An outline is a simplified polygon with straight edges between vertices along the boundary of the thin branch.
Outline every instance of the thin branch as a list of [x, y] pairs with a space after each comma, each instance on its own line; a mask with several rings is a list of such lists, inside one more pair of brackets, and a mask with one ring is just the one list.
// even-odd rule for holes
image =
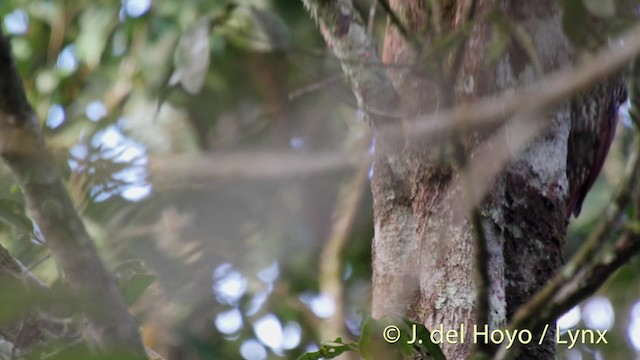
[[90, 327], [96, 337], [96, 341], [102, 348], [129, 352], [137, 358], [146, 359], [135, 319], [130, 315], [114, 281], [98, 257], [96, 249], [73, 205], [51, 154], [45, 146], [33, 111], [27, 100], [22, 83], [12, 58], [9, 42], [0, 31], [0, 155], [11, 170], [21, 188], [31, 216], [40, 229], [57, 262], [63, 271], [67, 282], [82, 299], [82, 309], [87, 315]]
[[464, 106], [458, 106], [452, 110], [420, 117], [411, 122], [407, 122], [401, 127], [396, 123], [390, 123], [378, 129], [378, 133], [385, 133], [391, 136], [404, 137], [407, 133], [412, 136], [434, 140], [440, 138], [445, 134], [463, 129], [476, 129], [502, 123], [518, 113], [533, 113], [556, 106], [577, 93], [617, 73], [633, 61], [640, 53], [640, 25], [636, 25], [621, 38], [611, 41], [611, 46], [601, 50], [594, 55], [585, 59], [576, 66], [570, 66], [549, 75], [536, 83], [515, 92], [508, 92], [498, 95], [485, 98]]
[[28, 270], [31, 271], [47, 260], [52, 256], [51, 252], [48, 252], [48, 253], [33, 263], [29, 265]]
[[[344, 293], [342, 285], [342, 254], [350, 235], [366, 187], [370, 162], [361, 162], [349, 181], [341, 186], [333, 213], [333, 224], [329, 235], [320, 255], [319, 284], [321, 292], [331, 297], [334, 301], [336, 310], [333, 315], [321, 328], [322, 340], [331, 340], [337, 337], [341, 337], [346, 340], [344, 321], [345, 317], [344, 302]], [[363, 136], [356, 146], [357, 150], [363, 150], [367, 148], [371, 136]]]
[[304, 153], [289, 151], [277, 152], [244, 153], [193, 155], [181, 155], [158, 157], [150, 157], [147, 169], [152, 183], [193, 182], [210, 181], [216, 179], [234, 179], [257, 180], [282, 179], [292, 177], [300, 177], [351, 169], [362, 163], [368, 163], [372, 158], [365, 150], [358, 154], [350, 155], [344, 152]]

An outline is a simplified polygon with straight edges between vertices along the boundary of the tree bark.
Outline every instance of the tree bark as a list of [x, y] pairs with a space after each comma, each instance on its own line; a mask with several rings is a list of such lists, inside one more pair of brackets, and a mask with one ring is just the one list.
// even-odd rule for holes
[[[373, 180], [375, 235], [373, 246], [373, 316], [402, 315], [424, 324], [430, 329], [459, 329], [461, 324], [471, 330], [477, 323], [476, 284], [474, 280], [474, 233], [468, 216], [457, 217], [454, 204], [462, 194], [470, 191], [459, 184], [473, 185], [473, 181], [460, 181], [461, 173], [456, 167], [440, 165], [433, 154], [444, 150], [418, 142], [405, 146], [400, 162], [390, 163], [386, 156], [377, 156]], [[494, 329], [505, 324], [517, 308], [550, 278], [561, 263], [561, 251], [567, 222], [563, 210], [568, 185], [565, 178], [566, 144], [569, 128], [569, 106], [562, 106], [542, 116], [553, 118], [551, 127], [494, 180], [494, 185], [481, 205], [481, 214], [489, 255], [487, 266], [491, 282], [489, 292], [489, 328]], [[501, 7], [507, 17], [531, 37], [543, 72], [538, 74], [525, 48], [512, 38], [503, 56], [493, 65], [487, 65], [486, 49], [492, 35], [490, 23], [486, 19], [494, 2], [481, 0], [476, 3], [474, 18], [478, 19], [469, 36], [459, 65], [451, 58], [451, 66], [460, 66], [450, 90], [433, 74], [422, 76], [411, 67], [390, 69], [390, 77], [402, 100], [404, 112], [411, 115], [430, 113], [447, 106], [456, 106], [487, 95], [528, 84], [570, 62], [572, 51], [562, 31], [560, 12], [554, 1], [509, 1]], [[412, 35], [418, 37], [438, 29], [427, 29], [428, 15], [424, 8], [426, 2], [418, 0], [404, 1], [396, 0], [389, 3]], [[383, 53], [383, 62], [390, 64], [416, 64], [416, 52], [397, 27], [389, 22]], [[442, 31], [456, 31], [463, 26], [473, 5], [471, 1], [441, 2]], [[523, 348], [520, 359], [554, 359], [555, 345], [550, 335], [543, 345]], [[448, 359], [461, 359], [469, 355], [475, 339], [468, 330], [464, 344], [442, 344]], [[461, 141], [467, 155], [472, 157], [485, 135], [477, 134]], [[507, 125], [500, 129], [491, 141], [509, 143], [513, 137]]]

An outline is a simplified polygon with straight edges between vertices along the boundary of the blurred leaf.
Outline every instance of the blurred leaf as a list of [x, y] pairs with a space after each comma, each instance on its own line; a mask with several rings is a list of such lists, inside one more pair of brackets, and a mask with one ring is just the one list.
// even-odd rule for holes
[[446, 360], [446, 358], [439, 346], [431, 341], [431, 333], [423, 324], [415, 323], [405, 319], [405, 323], [410, 327], [415, 330], [417, 339], [421, 339], [423, 341], [418, 342], [416, 346], [417, 346], [419, 352], [423, 354], [430, 354], [434, 360]]
[[330, 342], [323, 342], [321, 346], [320, 350], [313, 352], [306, 353], [297, 358], [300, 360], [310, 360], [329, 359], [334, 358], [346, 352], [351, 351], [357, 351], [359, 346], [355, 343], [344, 343], [340, 337], [335, 340]]
[[105, 48], [112, 29], [116, 23], [117, 15], [115, 7], [102, 7], [94, 6], [83, 11], [80, 20], [80, 30], [76, 43], [77, 55], [79, 59], [84, 61], [88, 65], [89, 69], [93, 70], [97, 68]]
[[253, 6], [237, 6], [231, 14], [229, 19], [221, 28], [221, 32], [226, 35], [231, 42], [240, 47], [250, 50], [263, 52], [285, 50], [289, 45], [291, 36], [285, 23], [278, 15], [271, 11]]
[[206, 16], [201, 18], [189, 29], [180, 38], [175, 54], [174, 60], [175, 70], [169, 81], [169, 85], [174, 85], [179, 83], [188, 93], [194, 95], [199, 93], [203, 87], [205, 78], [209, 68], [210, 58], [210, 51], [209, 34], [211, 22], [210, 17]]

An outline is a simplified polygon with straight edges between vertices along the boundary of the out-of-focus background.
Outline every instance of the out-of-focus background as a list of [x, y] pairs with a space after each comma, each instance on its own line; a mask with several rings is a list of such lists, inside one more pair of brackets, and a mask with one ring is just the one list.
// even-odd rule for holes
[[[372, 207], [367, 172], [374, 170], [353, 159], [371, 144], [340, 68], [300, 1], [284, 0], [100, 0], [2, 0], [0, 10], [4, 32], [10, 36], [18, 67], [46, 138], [55, 153], [75, 203], [110, 270], [121, 278], [134, 274], [153, 274], [140, 280], [145, 293], [134, 302], [131, 310], [142, 323], [144, 344], [170, 359], [292, 359], [338, 337], [357, 337], [370, 302], [370, 244], [373, 234]], [[563, 328], [584, 327], [609, 331], [609, 346], [579, 347], [568, 351], [561, 346], [560, 356], [567, 359], [632, 358], [640, 351], [640, 263], [636, 260], [616, 274], [599, 293], [559, 319]], [[26, 215], [20, 194], [6, 168], [0, 171], [0, 243], [48, 284], [56, 285], [59, 273], [40, 234]], [[589, 197], [580, 218], [572, 224], [567, 242], [567, 259], [578, 246], [608, 201], [625, 164], [628, 120], [623, 111], [617, 138], [602, 177]], [[370, 31], [381, 35], [387, 20], [381, 14]], [[355, 1], [362, 13], [369, 13], [370, 1]]]

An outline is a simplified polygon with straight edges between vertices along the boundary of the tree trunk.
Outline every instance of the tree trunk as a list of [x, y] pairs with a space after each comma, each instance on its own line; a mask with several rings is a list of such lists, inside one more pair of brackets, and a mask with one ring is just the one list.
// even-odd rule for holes
[[[375, 238], [373, 242], [373, 317], [401, 315], [426, 325], [427, 329], [459, 329], [462, 323], [468, 330], [463, 344], [442, 344], [447, 359], [463, 359], [482, 337], [474, 338], [472, 329], [479, 319], [474, 264], [474, 231], [468, 215], [457, 216], [456, 202], [472, 193], [475, 179], [473, 175], [465, 182], [458, 166], [445, 165], [438, 160], [457, 150], [418, 141], [408, 141], [400, 152], [390, 156], [384, 138], [378, 137], [373, 180]], [[567, 184], [565, 173], [567, 140], [569, 129], [569, 106], [563, 106], [541, 115], [553, 119], [551, 127], [512, 162], [510, 166], [495, 178], [480, 207], [480, 212], [488, 249], [487, 270], [491, 283], [489, 289], [489, 328], [494, 329], [505, 324], [518, 307], [549, 279], [561, 264], [561, 252], [567, 221], [564, 213]], [[560, 10], [552, 0], [529, 1], [519, 0], [497, 2], [511, 22], [522, 29], [521, 39], [511, 38], [503, 55], [491, 65], [485, 54], [493, 35], [491, 24], [487, 19], [494, 1], [478, 0], [473, 16], [476, 21], [459, 60], [454, 56], [447, 59], [449, 69], [456, 69], [453, 85], [448, 85], [434, 73], [418, 73], [421, 67], [390, 67], [389, 75], [402, 101], [403, 114], [414, 115], [430, 113], [446, 107], [459, 105], [483, 96], [528, 84], [570, 62], [572, 51], [562, 31]], [[424, 9], [426, 2], [421, 0], [393, 0], [389, 3], [410, 34], [416, 37], [429, 36], [438, 29], [428, 28], [430, 13]], [[391, 21], [387, 28], [382, 60], [388, 64], [415, 64], [417, 59], [411, 43]], [[448, 144], [457, 143], [472, 161], [480, 146], [494, 146], [501, 152], [500, 144], [516, 145], [515, 129], [506, 126], [491, 134], [475, 133], [460, 140], [449, 139]], [[473, 6], [471, 0], [441, 1], [441, 31], [450, 32], [461, 28]], [[547, 341], [524, 348], [519, 359], [551, 359], [555, 357], [555, 345], [550, 332]], [[538, 72], [526, 49], [526, 37], [532, 41], [542, 73]]]

